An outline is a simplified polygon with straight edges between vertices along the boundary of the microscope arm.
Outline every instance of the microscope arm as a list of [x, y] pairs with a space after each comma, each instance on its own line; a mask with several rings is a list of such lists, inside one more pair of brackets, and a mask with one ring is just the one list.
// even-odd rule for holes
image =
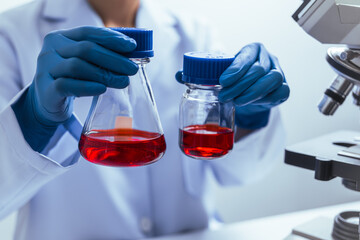
[[343, 44], [347, 45], [351, 48], [360, 48], [360, 2], [357, 0], [304, 0], [303, 4], [299, 8], [293, 15], [293, 19], [311, 36], [320, 42], [326, 44]]

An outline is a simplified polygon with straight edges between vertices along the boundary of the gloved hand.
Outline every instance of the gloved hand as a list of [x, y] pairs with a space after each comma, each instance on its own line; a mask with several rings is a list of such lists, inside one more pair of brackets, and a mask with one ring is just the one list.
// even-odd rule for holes
[[118, 32], [106, 28], [88, 27], [79, 27], [74, 29], [57, 31], [48, 34], [44, 39], [43, 46], [38, 58], [36, 73], [32, 83], [28, 89], [18, 101], [12, 105], [14, 111], [24, 136], [27, 141], [33, 149], [40, 152], [46, 145], [58, 126], [63, 123], [71, 117], [73, 109], [73, 97], [92, 96], [99, 95], [105, 92], [107, 87], [116, 88], [125, 88], [129, 83], [129, 79], [128, 75], [134, 75], [138, 70], [138, 66], [127, 58], [121, 55], [121, 53], [132, 52], [136, 47], [136, 42], [132, 39]]
[[285, 79], [284, 75], [279, 65], [277, 58], [268, 53], [264, 46], [259, 43], [253, 43], [244, 47], [236, 56], [234, 61], [224, 72], [219, 79], [220, 83], [223, 87], [219, 94], [219, 100], [223, 102], [233, 101], [235, 105], [235, 121], [237, 126], [244, 129], [257, 129], [267, 125], [271, 108], [285, 101], [289, 96], [290, 91]]

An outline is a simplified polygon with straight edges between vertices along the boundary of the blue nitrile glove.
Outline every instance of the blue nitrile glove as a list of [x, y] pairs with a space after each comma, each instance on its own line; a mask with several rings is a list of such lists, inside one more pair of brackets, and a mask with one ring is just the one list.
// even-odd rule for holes
[[58, 126], [66, 121], [71, 117], [73, 110], [73, 97], [92, 96], [99, 95], [105, 92], [107, 87], [116, 88], [125, 88], [129, 83], [129, 79], [128, 75], [134, 75], [138, 70], [138, 66], [127, 58], [121, 55], [121, 53], [130, 52], [136, 48], [136, 42], [132, 39], [118, 32], [106, 28], [88, 27], [79, 27], [74, 29], [57, 31], [50, 33], [45, 37], [42, 49], [38, 57], [36, 73], [32, 83], [28, 89], [16, 103], [12, 105], [14, 111], [22, 131], [25, 139], [34, 150], [40, 152], [46, 145]]
[[285, 101], [289, 96], [290, 91], [285, 79], [284, 75], [279, 65], [277, 58], [268, 53], [264, 46], [259, 43], [253, 43], [244, 47], [237, 55], [233, 63], [224, 72], [219, 79], [220, 83], [223, 87], [219, 94], [219, 100], [223, 102], [233, 101], [235, 105], [235, 121], [237, 126], [244, 129], [258, 129], [267, 125], [271, 108]]

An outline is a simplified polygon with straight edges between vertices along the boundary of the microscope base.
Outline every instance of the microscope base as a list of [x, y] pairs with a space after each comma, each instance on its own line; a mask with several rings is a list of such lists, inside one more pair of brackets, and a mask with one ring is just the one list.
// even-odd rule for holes
[[331, 233], [332, 233], [333, 219], [326, 217], [319, 217], [300, 225], [295, 227], [292, 231], [292, 234], [286, 237], [284, 240], [332, 240]]

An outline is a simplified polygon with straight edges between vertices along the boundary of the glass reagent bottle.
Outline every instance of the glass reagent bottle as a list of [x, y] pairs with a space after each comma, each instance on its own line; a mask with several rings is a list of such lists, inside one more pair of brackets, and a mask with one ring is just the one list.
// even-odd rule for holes
[[232, 102], [224, 103], [220, 103], [218, 99], [218, 95], [221, 88], [219, 81], [219, 77], [234, 60], [234, 56], [231, 55], [206, 53], [191, 52], [184, 54], [183, 74], [182, 79], [188, 88], [183, 95], [180, 106], [180, 113], [179, 146], [183, 153], [190, 157], [198, 159], [209, 160], [223, 157], [232, 151], [234, 140], [234, 108]]

